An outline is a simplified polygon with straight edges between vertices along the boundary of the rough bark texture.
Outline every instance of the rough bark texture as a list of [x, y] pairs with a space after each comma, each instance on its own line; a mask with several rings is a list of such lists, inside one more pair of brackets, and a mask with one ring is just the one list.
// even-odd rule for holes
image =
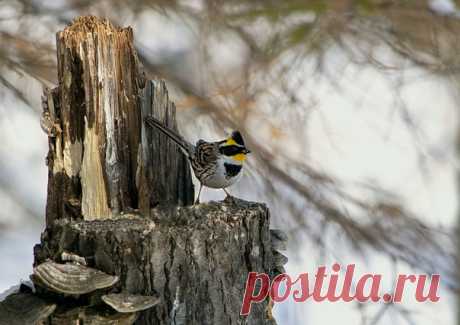
[[[89, 266], [121, 278], [111, 292], [126, 291], [130, 293], [159, 296], [162, 302], [141, 314], [135, 324], [271, 324], [267, 301], [255, 305], [250, 316], [246, 318], [239, 316], [246, 278], [250, 271], [271, 273], [274, 269], [270, 239], [268, 208], [261, 204], [242, 201], [203, 204], [187, 207], [194, 199], [189, 163], [172, 142], [154, 130], [144, 128], [143, 117], [151, 114], [176, 129], [175, 105], [169, 100], [165, 84], [157, 81], [145, 81], [139, 72], [131, 29], [114, 28], [109, 22], [92, 17], [82, 17], [57, 35], [59, 87], [46, 93], [45, 113], [49, 119], [50, 148], [48, 156], [49, 176], [46, 227], [40, 244], [35, 247], [35, 266], [49, 258], [59, 262], [64, 251], [85, 257]], [[78, 324], [81, 313], [72, 313], [70, 317], [60, 311], [69, 308], [59, 308], [49, 319], [48, 324]]]
[[245, 282], [249, 271], [268, 272], [271, 268], [271, 247], [269, 233], [269, 213], [264, 205], [242, 201], [237, 204], [215, 203], [203, 204], [191, 207], [163, 210], [153, 209], [151, 218], [135, 215], [129, 215], [124, 218], [100, 221], [75, 221], [64, 219], [56, 223], [53, 237], [46, 241], [43, 247], [47, 254], [40, 256], [38, 262], [44, 261], [48, 257], [55, 259], [64, 251], [77, 251], [89, 261], [90, 266], [111, 274], [117, 274], [121, 276], [120, 282], [114, 287], [115, 292], [122, 289], [132, 293], [151, 295], [158, 295], [163, 300], [160, 304], [142, 313], [137, 324], [268, 324], [267, 303], [255, 304], [249, 317], [245, 318], [239, 316]]

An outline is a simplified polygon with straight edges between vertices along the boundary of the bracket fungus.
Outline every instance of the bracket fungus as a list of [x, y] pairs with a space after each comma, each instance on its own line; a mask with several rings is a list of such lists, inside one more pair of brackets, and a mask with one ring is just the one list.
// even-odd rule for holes
[[87, 323], [93, 325], [129, 325], [133, 324], [136, 320], [139, 314], [133, 313], [118, 313], [110, 315], [102, 315], [98, 313], [91, 314], [87, 313], [84, 319], [86, 321], [85, 324]]
[[121, 313], [129, 313], [141, 311], [152, 307], [156, 305], [160, 302], [160, 298], [153, 296], [146, 296], [123, 293], [119, 294], [111, 294], [103, 295], [102, 298], [103, 301], [117, 311]]
[[120, 279], [116, 276], [113, 276], [92, 268], [78, 264], [61, 264], [51, 261], [47, 261], [34, 268], [32, 277], [31, 278], [35, 284], [44, 288], [61, 294], [76, 295], [86, 294], [96, 290], [111, 287]]
[[286, 246], [288, 239], [287, 235], [282, 231], [277, 229], [270, 229], [270, 239], [272, 247], [274, 250], [278, 250], [283, 251], [287, 249]]
[[274, 265], [277, 266], [282, 266], [288, 263], [288, 257], [276, 251], [273, 251], [273, 257]]
[[94, 306], [90, 307], [86, 306], [79, 306], [69, 309], [62, 308], [53, 315], [53, 320], [52, 324], [73, 324], [71, 325], [79, 324], [102, 325], [132, 325], [136, 320], [139, 314], [133, 313], [122, 313], [114, 312], [106, 308], [99, 308], [99, 306]]
[[270, 242], [272, 250], [273, 260], [272, 271], [274, 276], [281, 274], [286, 273], [284, 266], [288, 262], [288, 258], [284, 255], [278, 251], [284, 251], [287, 249], [287, 245], [288, 237], [285, 232], [278, 229], [270, 229]]
[[86, 259], [78, 255], [64, 251], [61, 255], [61, 260], [65, 262], [70, 262], [86, 266], [87, 264]]

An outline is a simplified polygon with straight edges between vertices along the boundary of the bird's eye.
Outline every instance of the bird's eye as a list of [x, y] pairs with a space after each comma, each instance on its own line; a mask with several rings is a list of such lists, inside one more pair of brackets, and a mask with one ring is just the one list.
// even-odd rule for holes
[[228, 146], [222, 146], [219, 148], [219, 152], [224, 155], [229, 156], [233, 156], [244, 152], [244, 148], [235, 145], [232, 145]]

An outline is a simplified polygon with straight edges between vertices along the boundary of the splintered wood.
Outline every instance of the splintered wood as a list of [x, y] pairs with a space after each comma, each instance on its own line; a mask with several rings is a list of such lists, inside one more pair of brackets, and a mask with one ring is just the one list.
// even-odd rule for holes
[[[47, 100], [45, 112], [50, 120], [55, 121], [60, 132], [56, 137], [50, 137], [48, 202], [47, 207], [47, 224], [64, 217], [89, 220], [110, 218], [122, 212], [142, 208], [145, 212], [165, 197], [165, 188], [170, 192], [166, 196], [172, 203], [184, 205], [193, 201], [193, 189], [187, 163], [176, 147], [169, 144], [163, 148], [142, 145], [143, 114], [154, 114], [165, 117], [165, 122], [175, 128], [175, 110], [160, 82], [149, 82], [146, 92], [144, 77], [139, 71], [137, 55], [133, 45], [133, 34], [131, 28], [116, 28], [109, 21], [90, 16], [77, 18], [73, 24], [57, 34], [58, 88], [46, 94]], [[157, 179], [166, 173], [171, 174], [173, 180]], [[157, 178], [147, 175], [152, 168], [156, 170]], [[154, 160], [158, 156], [167, 156], [167, 161]], [[165, 183], [177, 182], [170, 186], [162, 186], [161, 181]], [[150, 136], [144, 136], [145, 140], [155, 140]], [[178, 175], [182, 176], [182, 180], [177, 180]], [[152, 160], [157, 164], [152, 167]]]

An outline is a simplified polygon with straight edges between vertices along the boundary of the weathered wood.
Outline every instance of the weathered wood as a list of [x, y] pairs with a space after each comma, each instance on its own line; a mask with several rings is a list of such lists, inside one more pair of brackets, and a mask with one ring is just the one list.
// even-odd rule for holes
[[45, 301], [30, 293], [15, 293], [8, 296], [4, 301], [0, 302], [0, 325], [15, 325], [34, 324], [48, 317], [56, 309], [56, 305], [57, 304]]
[[[45, 93], [44, 118], [41, 124], [49, 136], [49, 151], [48, 158], [49, 174], [46, 228], [39, 245], [35, 247], [35, 266], [49, 259], [59, 262], [70, 253], [83, 258], [88, 266], [121, 279], [111, 289], [81, 297], [72, 303], [86, 310], [87, 305], [100, 302], [101, 294], [126, 292], [131, 294], [157, 296], [161, 299], [160, 303], [141, 313], [135, 324], [272, 324], [268, 301], [253, 306], [250, 316], [244, 318], [239, 315], [247, 276], [250, 271], [272, 274], [279, 269], [274, 261], [269, 228], [269, 212], [265, 205], [238, 200], [189, 206], [193, 201], [193, 188], [189, 163], [174, 143], [158, 132], [144, 126], [143, 117], [151, 114], [170, 127], [177, 129], [174, 104], [169, 100], [165, 84], [160, 81], [145, 81], [138, 69], [137, 57], [133, 45], [133, 35], [130, 28], [122, 29], [112, 26], [109, 22], [93, 17], [82, 17], [57, 35], [59, 87]], [[64, 306], [49, 318], [49, 324], [78, 324], [83, 317], [78, 308], [67, 314], [68, 307]]]
[[267, 302], [254, 305], [250, 317], [245, 319], [239, 315], [247, 276], [250, 271], [270, 273], [272, 266], [272, 252], [269, 229], [269, 211], [264, 205], [237, 200], [237, 204], [227, 203], [212, 203], [169, 210], [152, 210], [152, 218], [134, 217], [100, 221], [74, 221], [63, 219], [56, 223], [53, 238], [43, 244], [44, 251], [51, 253], [41, 259], [60, 255], [62, 251], [76, 251], [88, 261], [91, 266], [109, 274], [121, 274], [120, 282], [114, 285], [116, 290], [145, 295], [158, 295], [162, 300], [158, 305], [142, 313], [136, 324], [267, 324]]
[[[157, 130], [147, 127], [143, 124], [141, 130], [141, 142], [142, 148], [139, 158], [139, 172], [137, 176], [137, 184], [139, 184], [139, 210], [147, 214], [151, 208], [159, 205], [168, 206], [180, 205], [184, 206], [192, 203], [194, 199], [194, 192], [189, 165], [187, 159], [182, 153], [177, 145], [163, 134]], [[176, 110], [174, 103], [170, 101], [167, 89], [164, 81], [148, 81], [145, 85], [141, 99], [141, 105], [142, 117], [149, 116], [155, 117], [171, 128], [177, 131]]]
[[175, 145], [163, 137], [145, 130], [142, 120], [145, 114], [153, 114], [172, 127], [176, 128], [174, 103], [170, 103], [164, 82], [145, 82], [138, 68], [138, 59], [133, 44], [132, 28], [116, 28], [110, 22], [93, 17], [81, 17], [57, 35], [57, 51], [59, 88], [45, 94], [47, 98], [44, 115], [48, 116], [47, 129], [56, 124], [49, 139], [50, 147], [48, 156], [49, 176], [47, 207], [47, 225], [51, 225], [54, 220], [65, 217], [88, 220], [110, 218], [124, 211], [141, 208], [144, 212], [161, 202], [170, 204], [185, 205], [193, 202], [193, 187], [187, 161]]

